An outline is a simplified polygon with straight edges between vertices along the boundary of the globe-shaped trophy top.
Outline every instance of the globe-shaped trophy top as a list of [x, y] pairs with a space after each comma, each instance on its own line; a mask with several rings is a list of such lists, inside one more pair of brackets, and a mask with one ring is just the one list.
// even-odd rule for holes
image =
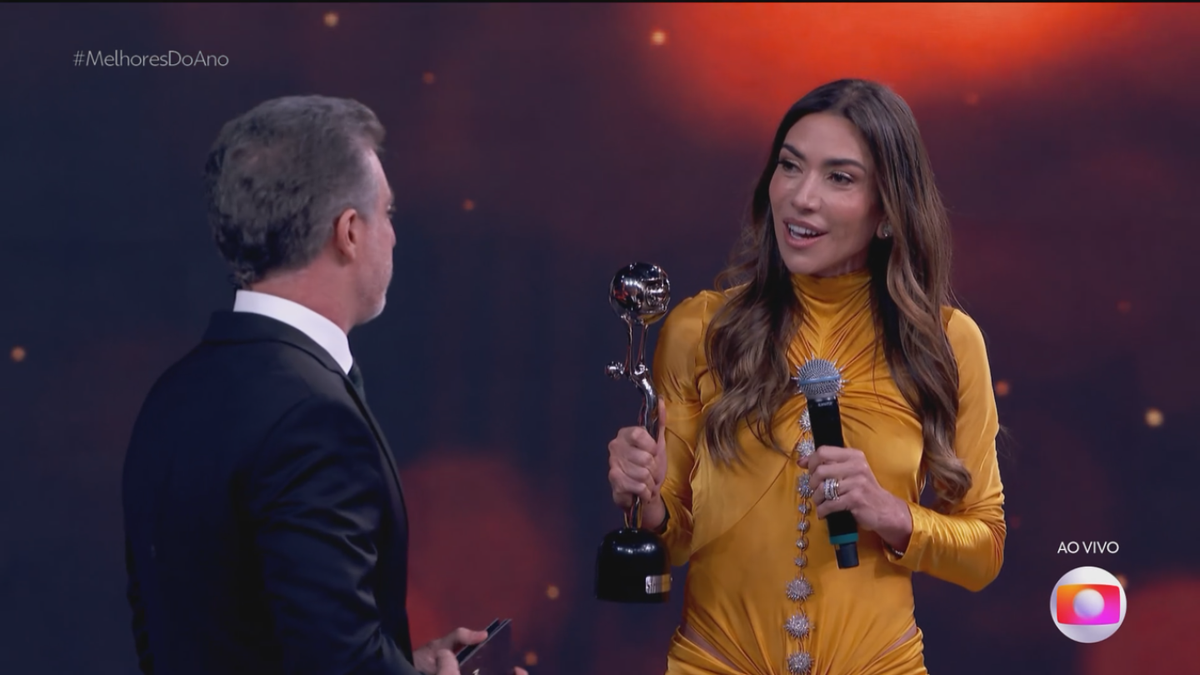
[[656, 265], [638, 262], [619, 270], [613, 279], [610, 291], [610, 305], [619, 317], [631, 324], [649, 325], [661, 319], [666, 315], [670, 301], [670, 283], [664, 271]]

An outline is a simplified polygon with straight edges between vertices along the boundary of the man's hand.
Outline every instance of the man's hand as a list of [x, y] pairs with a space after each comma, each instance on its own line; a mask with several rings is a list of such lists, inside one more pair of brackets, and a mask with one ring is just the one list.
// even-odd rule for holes
[[461, 675], [458, 662], [454, 653], [447, 649], [442, 649], [435, 652], [436, 664], [435, 663], [436, 670], [429, 675]]
[[[477, 631], [460, 627], [444, 637], [434, 640], [414, 651], [414, 666], [425, 675], [461, 675], [455, 654], [465, 647], [483, 642], [487, 637], [487, 631]], [[521, 668], [515, 668], [512, 675], [528, 675], [527, 671]]]
[[[446, 636], [434, 640], [414, 651], [414, 666], [421, 672], [427, 675], [458, 675], [457, 661], [453, 655], [465, 647], [483, 642], [487, 637], [487, 631], [478, 631], [460, 627]], [[454, 668], [447, 671], [442, 658], [438, 658], [440, 652], [449, 652]]]

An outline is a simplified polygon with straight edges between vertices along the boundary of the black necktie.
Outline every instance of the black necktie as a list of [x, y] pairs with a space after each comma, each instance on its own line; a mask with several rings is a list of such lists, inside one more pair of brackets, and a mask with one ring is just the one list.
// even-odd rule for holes
[[348, 373], [348, 377], [358, 393], [361, 400], [365, 402], [366, 398], [365, 393], [362, 374], [356, 362], [354, 362], [351, 367]]

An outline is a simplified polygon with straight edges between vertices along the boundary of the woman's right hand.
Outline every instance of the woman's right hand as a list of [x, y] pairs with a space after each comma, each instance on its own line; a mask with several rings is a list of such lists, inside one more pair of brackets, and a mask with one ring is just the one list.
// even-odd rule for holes
[[660, 501], [660, 491], [666, 475], [667, 461], [665, 447], [666, 407], [660, 398], [658, 408], [658, 438], [654, 439], [644, 428], [637, 426], [622, 428], [609, 444], [609, 477], [614, 503], [627, 511], [632, 507], [635, 498], [640, 497], [644, 510]]

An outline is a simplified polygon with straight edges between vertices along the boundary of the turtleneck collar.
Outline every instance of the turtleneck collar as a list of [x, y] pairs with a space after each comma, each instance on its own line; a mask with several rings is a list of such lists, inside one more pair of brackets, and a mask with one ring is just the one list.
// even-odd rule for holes
[[791, 275], [794, 288], [806, 304], [816, 303], [824, 305], [836, 306], [860, 300], [869, 293], [871, 277], [869, 270], [865, 268], [854, 272], [830, 277], [819, 277], [795, 274]]

